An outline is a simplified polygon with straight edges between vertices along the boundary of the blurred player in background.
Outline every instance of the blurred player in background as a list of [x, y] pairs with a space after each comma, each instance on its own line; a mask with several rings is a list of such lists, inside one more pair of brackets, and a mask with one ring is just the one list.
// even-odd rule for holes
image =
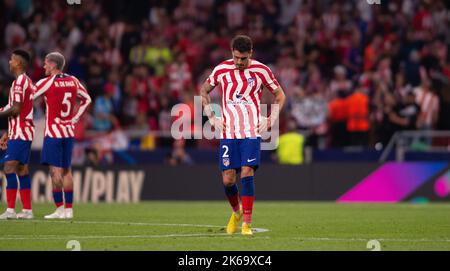
[[[91, 102], [91, 98], [86, 90], [76, 77], [62, 73], [65, 63], [65, 59], [63, 55], [57, 52], [52, 52], [45, 57], [44, 67], [45, 73], [48, 77], [41, 80], [36, 84], [36, 91], [33, 97], [35, 99], [42, 95], [44, 96], [46, 105], [46, 122], [45, 135], [42, 153], [41, 163], [49, 166], [53, 187], [53, 196], [57, 211], [44, 217], [47, 219], [69, 219], [73, 218], [73, 183], [71, 169], [71, 160], [74, 141], [74, 127]], [[81, 102], [77, 113], [74, 110], [77, 100], [77, 96]]]
[[[8, 117], [8, 132], [4, 134], [0, 139], [0, 148], [7, 151], [4, 158], [4, 171], [7, 181], [6, 196], [7, 194], [7, 210], [0, 217], [0, 219], [32, 219], [33, 215], [31, 205], [31, 184], [28, 167], [30, 156], [32, 142], [34, 135], [33, 113], [32, 96], [34, 89], [32, 82], [29, 77], [25, 73], [30, 63], [30, 55], [25, 50], [15, 50], [12, 54], [9, 62], [10, 70], [16, 79], [12, 84], [9, 95], [9, 100], [7, 106], [0, 108], [0, 117]], [[20, 196], [23, 207], [23, 211], [16, 215], [15, 207], [18, 185], [17, 175], [20, 183]]]
[[[202, 102], [210, 122], [221, 131], [220, 152], [220, 166], [222, 173], [225, 192], [233, 211], [226, 230], [229, 235], [236, 232], [239, 221], [243, 219], [241, 234], [246, 235], [252, 235], [251, 225], [254, 196], [254, 174], [260, 163], [261, 132], [271, 127], [278, 118], [279, 113], [285, 102], [285, 94], [269, 68], [265, 65], [251, 58], [253, 51], [253, 45], [250, 36], [238, 35], [232, 40], [231, 47], [233, 59], [227, 60], [216, 66], [211, 74], [201, 88]], [[263, 87], [267, 88], [275, 97], [276, 106], [272, 110], [270, 118], [260, 117], [260, 101]], [[219, 84], [222, 92], [222, 114], [221, 118], [215, 116], [210, 104], [211, 100], [209, 94]], [[241, 200], [243, 205], [240, 210], [239, 193], [236, 183], [236, 177], [239, 172], [242, 184]]]

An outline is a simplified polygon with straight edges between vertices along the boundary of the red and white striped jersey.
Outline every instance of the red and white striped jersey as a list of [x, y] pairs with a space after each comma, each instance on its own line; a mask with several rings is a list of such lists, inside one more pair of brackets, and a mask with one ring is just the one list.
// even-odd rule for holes
[[15, 117], [8, 117], [8, 139], [12, 140], [16, 140], [18, 139], [28, 141], [32, 141], [34, 136], [33, 110], [32, 95], [34, 90], [34, 86], [30, 78], [25, 74], [20, 74], [17, 78], [12, 84], [10, 91], [8, 105], [0, 109], [0, 111], [6, 110], [12, 107], [13, 103], [16, 102], [21, 103], [21, 111], [19, 115]]
[[279, 83], [275, 78], [271, 70], [265, 65], [255, 60], [251, 60], [250, 64], [246, 69], [242, 71], [235, 67], [234, 62], [231, 58], [216, 66], [207, 81], [211, 86], [215, 86], [220, 85], [222, 96], [222, 117], [225, 127], [221, 138], [228, 139], [236, 139], [260, 137], [257, 129], [260, 119], [260, 103], [263, 86], [273, 93], [279, 87]]
[[[53, 138], [69, 138], [74, 137], [74, 124], [86, 110], [91, 101], [91, 99], [87, 91], [76, 77], [66, 74], [58, 74], [50, 76], [39, 81], [36, 85], [36, 90], [33, 99], [35, 99], [42, 95], [44, 95], [46, 106], [46, 121], [45, 136]], [[74, 112], [77, 96], [81, 102], [78, 112]]]

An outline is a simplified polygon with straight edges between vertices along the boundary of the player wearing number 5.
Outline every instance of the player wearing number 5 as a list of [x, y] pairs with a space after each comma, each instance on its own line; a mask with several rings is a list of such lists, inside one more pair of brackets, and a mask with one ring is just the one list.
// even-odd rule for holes
[[[41, 159], [41, 163], [49, 166], [50, 173], [53, 185], [53, 196], [57, 211], [44, 217], [47, 219], [69, 219], [73, 218], [73, 183], [71, 169], [71, 160], [74, 141], [74, 126], [91, 102], [91, 99], [86, 90], [76, 77], [62, 73], [65, 63], [65, 57], [57, 52], [52, 52], [45, 57], [44, 67], [45, 73], [48, 77], [41, 80], [36, 84], [36, 91], [33, 97], [35, 99], [43, 95], [46, 103], [46, 120], [45, 135]], [[80, 101], [80, 105], [77, 112], [74, 110], [78, 97]]]

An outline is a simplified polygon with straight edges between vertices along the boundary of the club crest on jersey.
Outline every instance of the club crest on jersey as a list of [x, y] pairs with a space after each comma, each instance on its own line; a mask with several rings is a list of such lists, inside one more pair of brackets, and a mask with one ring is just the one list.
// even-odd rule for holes
[[249, 78], [248, 77], [247, 82], [250, 87], [253, 87], [255, 83], [255, 79], [253, 78]]
[[228, 167], [230, 164], [229, 158], [223, 158], [223, 165], [226, 167]]

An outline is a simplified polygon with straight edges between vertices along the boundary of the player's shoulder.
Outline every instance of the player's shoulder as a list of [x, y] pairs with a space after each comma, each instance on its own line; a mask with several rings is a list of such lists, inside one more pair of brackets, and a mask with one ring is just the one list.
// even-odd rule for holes
[[79, 79], [73, 75], [67, 74], [66, 74], [70, 79], [77, 83], [79, 83]]
[[253, 59], [252, 58], [249, 68], [261, 68], [265, 69], [270, 70], [269, 66], [257, 60]]
[[22, 86], [30, 80], [26, 74], [27, 73], [23, 73], [19, 75], [14, 81], [17, 86]]
[[50, 77], [45, 77], [41, 79], [36, 82], [36, 86], [38, 86], [42, 85], [45, 81], [49, 80]]
[[247, 68], [250, 69], [252, 71], [262, 74], [272, 76], [273, 74], [273, 73], [271, 69], [269, 66], [261, 62], [252, 59], [252, 61], [249, 67]]
[[47, 76], [49, 77], [45, 77], [37, 81], [35, 85], [38, 86], [40, 86], [44, 84], [53, 78], [55, 76]]
[[21, 76], [23, 76], [23, 86], [27, 88], [35, 89], [35, 86], [33, 80], [25, 73]]
[[55, 75], [55, 79], [59, 79], [68, 80], [68, 79], [75, 80], [76, 78], [72, 75], [65, 73], [62, 73]]
[[80, 78], [79, 80], [76, 76], [72, 75], [68, 75], [73, 82], [75, 82], [75, 83], [78, 87], [82, 87], [83, 89], [83, 85], [80, 80]]
[[60, 80], [65, 82], [63, 86], [74, 86], [78, 87], [80, 84], [80, 82], [78, 78], [77, 78], [73, 75], [66, 73], [62, 73], [55, 76], [55, 80]]
[[233, 59], [230, 59], [223, 61], [217, 65], [216, 66], [214, 69], [215, 70], [230, 69], [234, 69], [235, 67]]

